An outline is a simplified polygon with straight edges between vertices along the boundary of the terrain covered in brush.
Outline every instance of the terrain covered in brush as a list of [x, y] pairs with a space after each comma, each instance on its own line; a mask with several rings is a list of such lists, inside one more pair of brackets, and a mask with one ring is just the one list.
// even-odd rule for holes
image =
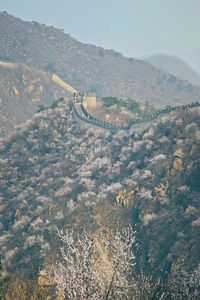
[[[200, 88], [161, 70], [144, 61], [126, 57], [115, 51], [81, 43], [60, 30], [35, 22], [25, 22], [6, 13], [0, 12], [0, 82], [0, 137], [0, 167], [0, 295], [3, 285], [5, 299], [62, 299], [57, 292], [64, 291], [64, 284], [57, 289], [51, 275], [56, 271], [58, 282], [62, 277], [59, 261], [63, 263], [65, 254], [61, 251], [63, 239], [72, 248], [78, 244], [71, 257], [76, 256], [77, 261], [88, 253], [87, 262], [88, 273], [94, 276], [91, 287], [86, 284], [85, 290], [102, 296], [102, 286], [93, 283], [98, 279], [101, 283], [103, 270], [113, 269], [115, 258], [123, 254], [125, 269], [119, 264], [107, 283], [114, 283], [125, 273], [124, 282], [132, 286], [126, 298], [139, 300], [160, 299], [199, 299], [200, 283], [200, 202], [200, 152], [200, 109], [198, 105]], [[73, 97], [85, 92], [94, 93], [95, 105], [88, 105], [85, 118], [80, 118], [72, 105]], [[123, 235], [131, 228], [133, 235], [131, 245], [128, 240], [120, 245], [128, 246], [129, 257], [122, 246], [118, 252], [115, 242], [123, 242]], [[109, 287], [107, 296], [99, 299], [117, 299]], [[80, 292], [91, 277], [85, 280], [81, 277], [83, 285], [77, 285]], [[5, 285], [5, 270], [11, 278]], [[179, 107], [192, 102], [196, 107], [189, 106]], [[72, 277], [69, 271], [68, 276], [68, 283]], [[101, 120], [95, 124], [90, 120]], [[71, 271], [76, 266], [72, 262]], [[117, 292], [121, 292], [120, 282]], [[75, 107], [81, 108], [82, 102]], [[68, 293], [75, 293], [68, 288]]]
[[137, 246], [135, 250], [137, 263], [134, 269], [165, 278], [176, 276], [181, 270], [190, 271], [198, 267], [199, 259], [199, 253], [198, 249], [200, 224], [199, 205], [199, 150], [200, 133], [199, 108], [180, 110], [159, 117], [153, 121], [132, 126], [129, 131], [119, 131], [115, 133], [87, 125], [85, 127], [74, 119], [67, 103], [63, 102], [56, 108], [41, 112], [35, 115], [32, 121], [28, 121], [18, 132], [1, 141], [1, 177], [0, 181], [1, 189], [0, 199], [1, 221], [1, 254], [7, 269], [12, 272], [21, 267], [33, 267], [37, 269], [46, 263], [51, 263], [58, 251], [59, 242], [57, 237], [56, 228], [62, 229], [73, 228], [80, 233], [85, 227], [92, 232], [104, 229], [108, 231], [116, 227], [124, 228], [131, 224], [136, 232]]

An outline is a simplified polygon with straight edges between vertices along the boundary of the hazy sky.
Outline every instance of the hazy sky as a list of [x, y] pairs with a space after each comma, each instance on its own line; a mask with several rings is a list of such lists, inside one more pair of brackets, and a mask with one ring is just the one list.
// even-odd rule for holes
[[33, 20], [60, 28], [64, 29], [65, 32], [83, 42], [102, 46], [105, 48], [111, 48], [122, 52], [125, 56], [140, 57], [160, 52], [175, 54], [189, 59], [195, 55], [200, 57], [200, 0], [98, 0], [0, 0], [0, 10], [7, 12], [24, 20]]

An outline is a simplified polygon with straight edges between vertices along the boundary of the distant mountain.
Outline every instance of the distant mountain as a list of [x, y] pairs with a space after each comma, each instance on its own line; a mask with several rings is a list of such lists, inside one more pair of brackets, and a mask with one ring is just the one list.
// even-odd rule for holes
[[145, 57], [145, 60], [151, 63], [162, 70], [184, 80], [186, 80], [191, 83], [200, 85], [200, 75], [194, 70], [182, 59], [176, 56], [170, 55], [161, 54], [157, 54], [147, 57]]
[[197, 71], [200, 75], [200, 48], [192, 52], [188, 53], [184, 55], [185, 58], [194, 69], [197, 70]]
[[136, 254], [136, 262], [135, 271], [171, 279], [182, 273], [195, 270], [198, 266], [200, 259], [199, 245], [200, 241], [200, 203], [199, 170], [200, 154], [199, 150], [200, 134], [200, 107], [183, 110], [179, 109], [169, 114], [161, 116], [154, 120], [135, 125], [127, 131], [110, 132], [75, 120], [67, 104], [63, 102], [57, 108], [37, 113], [33, 120], [22, 126], [21, 130], [0, 143], [0, 226], [1, 230], [0, 249], [4, 266], [13, 273], [20, 267], [41, 269], [46, 263], [51, 265], [58, 253], [59, 243], [56, 233], [56, 228], [62, 229], [73, 228], [79, 232], [85, 228], [95, 234], [117, 228], [122, 229], [130, 224], [135, 227], [137, 244], [134, 250]]
[[31, 118], [37, 111], [40, 105], [49, 106], [54, 101], [61, 97], [69, 97], [74, 90], [60, 79], [58, 76], [32, 69], [21, 63], [8, 63], [0, 61], [0, 136], [4, 136], [13, 131], [14, 127]]
[[63, 80], [73, 86], [76, 90], [85, 92], [88, 91], [97, 93], [98, 97], [107, 96], [115, 96], [119, 98], [130, 98], [143, 103], [147, 101], [151, 104], [159, 106], [174, 105], [194, 101], [198, 101], [200, 97], [200, 87], [194, 86], [183, 80], [178, 79], [172, 75], [162, 71], [146, 61], [138, 60], [124, 57], [119, 53], [113, 50], [108, 50], [88, 44], [83, 44], [66, 34], [61, 30], [43, 25], [36, 22], [25, 22], [4, 12], [0, 14], [0, 41], [1, 45], [0, 50], [0, 59], [5, 61], [18, 62], [24, 63], [33, 68], [57, 74]]

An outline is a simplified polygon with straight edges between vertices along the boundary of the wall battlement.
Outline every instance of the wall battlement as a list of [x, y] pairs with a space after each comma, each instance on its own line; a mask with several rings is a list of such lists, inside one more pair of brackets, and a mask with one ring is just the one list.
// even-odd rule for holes
[[155, 115], [148, 117], [140, 118], [133, 121], [127, 126], [121, 126], [98, 119], [89, 114], [83, 106], [83, 102], [78, 101], [76, 102], [75, 103], [76, 97], [72, 104], [72, 109], [76, 116], [81, 120], [86, 122], [87, 123], [92, 124], [96, 126], [110, 130], [129, 130], [133, 125], [145, 122], [151, 121], [155, 119], [159, 116], [167, 113], [171, 113], [173, 111], [180, 109], [184, 110], [189, 108], [198, 107], [200, 106], [200, 102], [194, 102], [189, 104], [172, 107], [169, 106], [163, 109], [158, 110]]

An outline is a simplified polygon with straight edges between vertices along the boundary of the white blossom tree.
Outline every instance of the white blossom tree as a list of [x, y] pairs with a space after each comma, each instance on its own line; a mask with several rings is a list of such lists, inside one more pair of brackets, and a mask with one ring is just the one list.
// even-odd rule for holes
[[200, 298], [200, 263], [197, 268], [192, 271], [181, 271], [176, 279], [170, 284], [168, 290], [163, 294], [165, 295], [164, 300], [166, 299], [181, 300], [199, 300]]
[[61, 256], [59, 260], [55, 264], [53, 278], [57, 286], [57, 288], [62, 295], [64, 299], [77, 299], [81, 300], [88, 299], [128, 299], [128, 295], [133, 287], [132, 277], [131, 274], [133, 269], [135, 257], [132, 251], [132, 247], [135, 240], [135, 236], [131, 226], [127, 229], [122, 231], [112, 231], [108, 234], [99, 233], [99, 234], [93, 235], [84, 231], [81, 235], [72, 231], [67, 231], [64, 233], [58, 230], [59, 237], [62, 243], [62, 247], [60, 248]]

